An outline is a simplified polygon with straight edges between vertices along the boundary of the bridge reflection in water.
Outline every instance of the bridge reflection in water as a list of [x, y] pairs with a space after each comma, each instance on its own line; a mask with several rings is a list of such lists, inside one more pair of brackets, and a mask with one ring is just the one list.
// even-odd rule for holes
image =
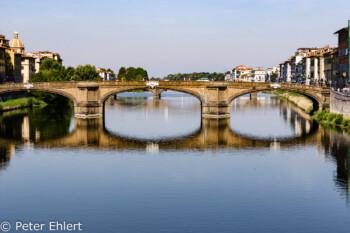
[[[187, 135], [176, 136], [164, 139], [146, 139], [122, 135], [112, 132], [105, 127], [104, 119], [74, 119], [74, 127], [70, 126], [71, 114], [60, 116], [63, 122], [53, 120], [53, 124], [58, 125], [54, 135], [49, 135], [48, 130], [33, 117], [28, 116], [28, 112], [23, 111], [9, 117], [3, 114], [0, 124], [0, 169], [4, 169], [10, 160], [11, 156], [15, 154], [16, 149], [25, 146], [37, 148], [58, 148], [93, 149], [102, 149], [122, 151], [127, 150], [140, 150], [149, 153], [155, 153], [159, 151], [186, 150], [216, 150], [233, 151], [237, 149], [255, 150], [262, 149], [273, 150], [314, 145], [319, 154], [323, 154], [326, 160], [334, 160], [337, 165], [337, 172], [335, 176], [335, 182], [345, 194], [349, 197], [350, 185], [350, 136], [345, 133], [339, 133], [322, 127], [312, 121], [309, 116], [301, 111], [296, 113], [287, 108], [282, 104], [279, 112], [294, 130], [294, 135], [287, 137], [271, 137], [267, 138], [248, 136], [242, 133], [237, 133], [231, 129], [231, 119], [201, 119], [200, 127]], [[262, 105], [265, 103], [257, 101], [243, 102], [240, 107], [246, 108]], [[151, 103], [155, 108], [163, 103], [157, 103], [152, 101]]]

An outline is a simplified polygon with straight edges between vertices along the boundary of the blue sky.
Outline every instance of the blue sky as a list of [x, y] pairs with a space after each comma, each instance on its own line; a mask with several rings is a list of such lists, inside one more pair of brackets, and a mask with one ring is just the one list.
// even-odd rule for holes
[[298, 47], [320, 47], [328, 44], [335, 47], [338, 38], [332, 33], [341, 28], [347, 26], [347, 21], [350, 17], [350, 0], [344, 0], [216, 0], [110, 0], [0, 0], [2, 11], [0, 15], [0, 34], [5, 34], [7, 38], [12, 39], [14, 31], [18, 31], [19, 35], [25, 46], [26, 52], [42, 50], [48, 50], [60, 53], [66, 66], [76, 66], [80, 64], [90, 64], [100, 67], [111, 68], [117, 72], [121, 66], [144, 67], [150, 76], [162, 77], [170, 73], [201, 72], [222, 72], [242, 64], [249, 66], [268, 68], [277, 65], [291, 56]]

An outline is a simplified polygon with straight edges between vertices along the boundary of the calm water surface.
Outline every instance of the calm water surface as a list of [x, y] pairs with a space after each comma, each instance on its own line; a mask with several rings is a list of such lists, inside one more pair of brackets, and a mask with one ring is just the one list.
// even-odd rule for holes
[[[268, 95], [258, 95], [258, 99], [250, 100], [247, 95], [233, 101], [229, 120], [201, 120], [200, 102], [193, 97], [173, 92], [164, 93], [161, 100], [153, 100], [149, 93], [119, 94], [117, 100], [107, 99], [104, 120], [80, 120], [72, 118], [72, 110], [36, 109], [5, 113], [0, 118], [0, 221], [6, 220], [13, 224], [18, 220], [46, 223], [53, 220], [83, 223], [83, 232], [294, 232], [350, 232], [349, 176], [350, 138], [348, 134], [321, 127], [302, 112]], [[47, 227], [41, 232], [49, 232]]]

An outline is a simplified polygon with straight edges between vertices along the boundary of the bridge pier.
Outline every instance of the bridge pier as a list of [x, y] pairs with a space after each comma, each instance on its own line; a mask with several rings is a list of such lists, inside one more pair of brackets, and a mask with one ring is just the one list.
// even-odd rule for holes
[[230, 104], [227, 99], [227, 86], [212, 86], [206, 88], [206, 94], [205, 92], [204, 102], [202, 99], [202, 117], [205, 118], [218, 118], [216, 119], [225, 118], [230, 118]]
[[217, 103], [212, 105], [206, 106], [202, 105], [202, 118], [208, 118], [217, 119], [226, 118], [230, 118], [230, 106], [225, 104], [224, 104]]
[[103, 115], [103, 107], [101, 103], [91, 101], [89, 102], [82, 102], [75, 104], [74, 109], [76, 119], [77, 118], [101, 118]]
[[250, 93], [250, 99], [257, 99], [257, 92], [252, 92], [254, 93]]
[[77, 87], [76, 96], [76, 102], [74, 103], [74, 107], [75, 117], [78, 118], [101, 118], [103, 115], [103, 106], [101, 102], [99, 100], [99, 83], [95, 82], [80, 82], [82, 83], [78, 83]]
[[161, 93], [164, 91], [158, 88], [153, 89], [149, 88], [149, 90], [153, 95], [153, 99], [160, 99], [161, 97]]

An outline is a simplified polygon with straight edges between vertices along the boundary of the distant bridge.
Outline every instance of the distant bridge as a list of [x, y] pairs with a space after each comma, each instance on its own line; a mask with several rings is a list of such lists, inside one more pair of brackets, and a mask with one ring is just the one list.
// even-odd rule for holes
[[279, 89], [285, 91], [292, 91], [306, 96], [312, 100], [316, 110], [320, 107], [324, 107], [328, 108], [330, 103], [330, 89], [326, 87], [321, 87], [293, 84], [279, 84], [271, 85], [267, 83], [237, 82], [210, 82], [188, 81], [131, 81], [129, 82], [54, 82], [23, 84], [8, 84], [0, 85], [0, 94], [28, 91], [40, 91], [62, 95], [70, 99], [74, 104], [75, 112], [75, 116], [79, 118], [99, 118], [103, 116], [104, 110], [104, 102], [111, 96], [124, 92], [128, 92], [136, 90], [144, 90], [153, 92], [154, 98], [159, 98], [161, 93], [168, 90], [176, 91], [186, 93], [192, 95], [200, 100], [202, 111], [202, 117], [207, 118], [230, 118], [230, 104], [232, 100], [245, 94], [255, 94], [262, 91], [267, 91]]

